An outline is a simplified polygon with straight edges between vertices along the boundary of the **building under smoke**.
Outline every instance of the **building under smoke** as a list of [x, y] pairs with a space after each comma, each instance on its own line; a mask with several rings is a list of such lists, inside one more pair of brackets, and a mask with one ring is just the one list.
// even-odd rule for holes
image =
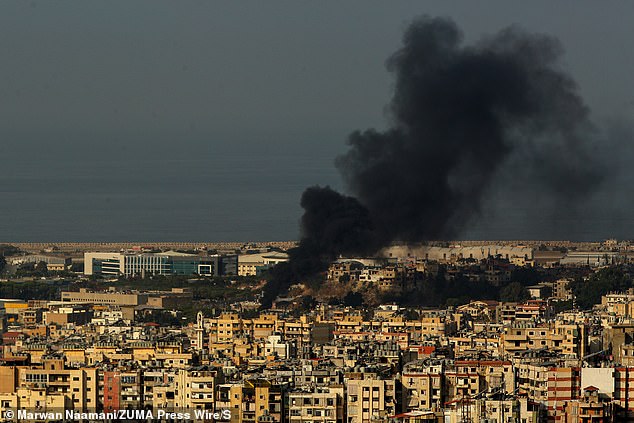
[[265, 305], [292, 283], [326, 269], [330, 261], [341, 255], [365, 255], [375, 253], [393, 241], [412, 242], [453, 237], [480, 213], [484, 195], [506, 165], [513, 164], [516, 179], [540, 182], [540, 200], [556, 207], [562, 198], [569, 207], [586, 198], [601, 181], [602, 167], [590, 152], [595, 143], [593, 127], [588, 117], [588, 110], [578, 92], [576, 82], [558, 65], [563, 49], [556, 39], [510, 27], [467, 46], [459, 28], [449, 19], [423, 17], [414, 21], [405, 31], [401, 48], [388, 59], [386, 68], [396, 76], [394, 94], [388, 108], [390, 127], [384, 131], [369, 129], [352, 133], [348, 140], [349, 150], [335, 161], [351, 196], [341, 195], [328, 187], [311, 187], [304, 192], [301, 202], [304, 212], [301, 223], [301, 239], [299, 247], [290, 253], [290, 262], [277, 267], [265, 291]]

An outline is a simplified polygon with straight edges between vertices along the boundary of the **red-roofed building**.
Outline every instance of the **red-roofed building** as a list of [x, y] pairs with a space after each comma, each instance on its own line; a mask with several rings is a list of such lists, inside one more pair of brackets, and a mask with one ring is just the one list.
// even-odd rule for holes
[[15, 345], [17, 341], [24, 338], [24, 334], [21, 332], [17, 332], [11, 331], [9, 332], [5, 332], [2, 336], [3, 341], [3, 345]]

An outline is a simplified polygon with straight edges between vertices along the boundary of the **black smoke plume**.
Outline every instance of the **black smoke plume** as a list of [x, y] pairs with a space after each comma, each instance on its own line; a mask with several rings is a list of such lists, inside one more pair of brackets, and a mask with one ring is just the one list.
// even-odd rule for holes
[[346, 197], [327, 188], [311, 187], [302, 196], [301, 242], [290, 254], [290, 262], [276, 269], [265, 291], [265, 304], [290, 285], [325, 269], [330, 261], [339, 255], [372, 254], [393, 241], [416, 242], [455, 236], [480, 210], [483, 196], [506, 162], [514, 162], [516, 178], [529, 178], [540, 181], [544, 194], [562, 198], [569, 204], [586, 197], [600, 181], [601, 167], [591, 159], [593, 128], [588, 118], [589, 111], [577, 92], [577, 84], [557, 64], [563, 50], [557, 40], [547, 36], [530, 34], [512, 26], [471, 45], [464, 45], [462, 33], [451, 20], [423, 17], [413, 22], [404, 33], [402, 48], [388, 59], [387, 68], [396, 78], [393, 98], [389, 106], [390, 128], [384, 131], [370, 130], [353, 132], [348, 139], [349, 150], [335, 161], [348, 189], [355, 197]]
[[311, 187], [306, 189], [301, 198], [301, 205], [305, 211], [301, 219], [301, 239], [298, 247], [289, 251], [289, 262], [280, 263], [271, 270], [270, 278], [264, 290], [263, 306], [269, 306], [279, 293], [284, 291], [294, 283], [302, 281], [327, 269], [328, 265], [340, 254], [346, 255], [371, 254], [377, 251], [383, 244], [378, 238], [367, 208], [362, 205], [354, 198], [343, 195], [327, 187]]

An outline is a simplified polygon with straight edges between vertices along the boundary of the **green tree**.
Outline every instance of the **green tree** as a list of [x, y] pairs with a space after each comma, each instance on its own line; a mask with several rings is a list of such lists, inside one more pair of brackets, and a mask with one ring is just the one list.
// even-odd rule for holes
[[553, 309], [554, 313], [559, 313], [565, 311], [571, 310], [573, 307], [573, 301], [569, 300], [565, 300], [567, 301], [557, 301], [553, 302]]
[[347, 284], [350, 282], [351, 278], [349, 274], [344, 274], [339, 277], [339, 283], [343, 284]]
[[578, 306], [582, 309], [589, 309], [594, 305], [600, 303], [602, 296], [610, 292], [619, 291], [624, 291], [632, 286], [632, 282], [630, 277], [621, 266], [611, 266], [599, 270], [586, 279], [578, 278], [569, 283], [569, 287], [575, 296]]
[[514, 269], [511, 276], [511, 280], [515, 282], [519, 282], [521, 285], [528, 286], [536, 284], [543, 281], [543, 277], [538, 270], [532, 267], [519, 267]]
[[363, 295], [358, 292], [354, 292], [350, 291], [344, 296], [343, 301], [344, 305], [351, 306], [355, 307], [363, 305]]
[[310, 311], [315, 308], [318, 304], [316, 300], [313, 296], [309, 295], [305, 295], [301, 297], [300, 306], [302, 310], [303, 311]]
[[419, 320], [421, 317], [419, 313], [416, 310], [407, 308], [409, 309], [404, 310], [403, 317], [408, 320]]
[[46, 275], [48, 272], [47, 262], [41, 261], [36, 264], [34, 269], [35, 271], [36, 272], [42, 275]]
[[0, 255], [5, 256], [10, 256], [17, 255], [21, 253], [19, 249], [16, 247], [12, 245], [6, 244], [0, 244]]
[[529, 298], [529, 294], [525, 287], [521, 283], [517, 282], [513, 282], [500, 290], [500, 299], [503, 301], [516, 302], [520, 302], [525, 300]]
[[84, 263], [82, 262], [78, 263], [72, 263], [70, 267], [70, 271], [79, 273], [83, 273], [84, 271]]
[[50, 300], [59, 299], [59, 290], [60, 286], [38, 281], [34, 281], [30, 282], [5, 282], [0, 284], [0, 298], [8, 298], [25, 300], [36, 299]]

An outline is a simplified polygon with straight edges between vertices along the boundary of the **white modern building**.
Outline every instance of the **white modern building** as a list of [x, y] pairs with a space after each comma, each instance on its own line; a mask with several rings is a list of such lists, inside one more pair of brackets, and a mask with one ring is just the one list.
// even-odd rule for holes
[[200, 275], [209, 276], [232, 275], [237, 274], [237, 256], [203, 255], [190, 254], [171, 251], [157, 253], [97, 252], [84, 252], [84, 275], [118, 276], [169, 275]]

